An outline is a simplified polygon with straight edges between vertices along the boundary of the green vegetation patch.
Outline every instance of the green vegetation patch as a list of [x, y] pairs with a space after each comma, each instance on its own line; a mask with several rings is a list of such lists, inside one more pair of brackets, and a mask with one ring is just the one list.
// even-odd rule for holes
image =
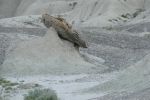
[[34, 89], [36, 90], [29, 91], [27, 95], [24, 96], [24, 100], [58, 100], [58, 98], [55, 92], [56, 91], [54, 91], [50, 89]]
[[6, 89], [7, 88], [11, 89], [9, 88], [12, 87], [18, 85], [18, 83], [14, 83], [5, 79], [6, 78], [0, 78], [0, 86], [1, 86]]

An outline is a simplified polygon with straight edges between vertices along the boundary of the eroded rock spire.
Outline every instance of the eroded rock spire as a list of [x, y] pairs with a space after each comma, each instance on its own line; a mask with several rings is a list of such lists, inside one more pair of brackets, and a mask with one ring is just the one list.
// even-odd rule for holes
[[60, 17], [55, 17], [51, 16], [48, 14], [43, 14], [42, 17], [42, 21], [47, 28], [53, 27], [56, 31], [57, 32], [59, 37], [62, 39], [72, 42], [75, 46], [80, 47], [87, 48], [87, 46], [85, 42], [85, 41], [82, 40], [79, 36], [78, 32], [76, 30], [72, 29], [72, 26], [68, 23], [67, 23], [65, 19]]

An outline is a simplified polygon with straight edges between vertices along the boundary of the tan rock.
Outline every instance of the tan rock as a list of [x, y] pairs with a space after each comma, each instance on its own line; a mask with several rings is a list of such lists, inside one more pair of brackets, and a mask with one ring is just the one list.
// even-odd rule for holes
[[68, 23], [67, 23], [65, 19], [60, 17], [54, 17], [47, 14], [43, 14], [42, 17], [42, 21], [47, 28], [53, 27], [57, 32], [59, 37], [63, 39], [71, 42], [75, 44], [75, 46], [80, 47], [87, 48], [87, 44], [86, 46], [85, 40], [84, 42], [79, 36], [78, 32], [76, 30], [72, 29], [72, 26]]

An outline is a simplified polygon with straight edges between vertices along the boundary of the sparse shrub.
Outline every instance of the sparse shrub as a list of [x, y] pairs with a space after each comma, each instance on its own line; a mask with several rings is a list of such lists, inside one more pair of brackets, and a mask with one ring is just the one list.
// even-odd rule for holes
[[6, 78], [0, 78], [0, 86], [1, 86], [7, 90], [10, 89], [11, 91], [11, 88], [18, 85], [18, 83], [14, 83], [5, 79]]
[[32, 91], [28, 91], [30, 92], [26, 95], [25, 94], [24, 100], [58, 100], [56, 93], [52, 90], [50, 89], [36, 89]]
[[0, 78], [0, 85], [4, 84], [5, 82], [5, 84], [10, 83], [11, 83], [11, 82], [3, 78]]
[[18, 85], [18, 83], [14, 83], [5, 79], [6, 78], [0, 78], [0, 86], [2, 86], [4, 88], [12, 87]]

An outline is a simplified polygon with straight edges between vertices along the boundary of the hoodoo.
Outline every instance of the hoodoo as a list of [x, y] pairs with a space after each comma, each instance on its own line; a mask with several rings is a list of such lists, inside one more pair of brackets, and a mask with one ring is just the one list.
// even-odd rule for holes
[[47, 14], [43, 14], [42, 17], [42, 21], [47, 28], [53, 27], [56, 31], [58, 35], [61, 39], [67, 40], [73, 43], [74, 45], [75, 43], [75, 46], [86, 48], [87, 48], [87, 46], [85, 42], [85, 41], [82, 40], [79, 36], [78, 32], [76, 30], [72, 29], [72, 26], [66, 22], [66, 20], [62, 18], [58, 17], [54, 17]]

